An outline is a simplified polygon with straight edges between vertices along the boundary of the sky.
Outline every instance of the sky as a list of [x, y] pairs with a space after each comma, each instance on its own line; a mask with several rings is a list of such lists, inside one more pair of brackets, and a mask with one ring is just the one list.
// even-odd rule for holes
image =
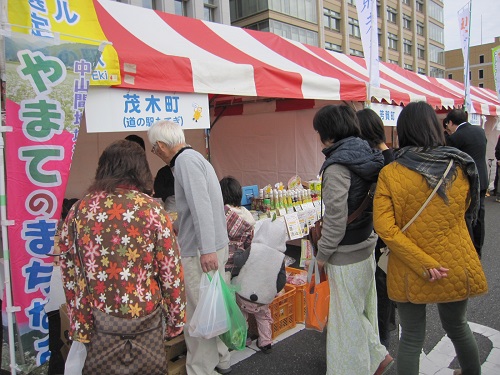
[[[471, 35], [470, 46], [472, 46], [494, 42], [496, 36], [500, 36], [500, 0], [472, 0], [471, 29]], [[461, 48], [457, 12], [468, 3], [468, 0], [444, 0], [444, 28], [445, 50], [449, 50]]]

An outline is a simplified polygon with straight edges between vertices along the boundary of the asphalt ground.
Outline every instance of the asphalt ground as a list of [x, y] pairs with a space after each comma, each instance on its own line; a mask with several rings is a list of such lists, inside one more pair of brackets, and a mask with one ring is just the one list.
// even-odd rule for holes
[[[260, 353], [253, 343], [249, 357], [233, 364], [231, 375], [263, 374], [268, 375], [317, 375], [326, 373], [326, 334], [308, 330], [301, 330], [285, 338], [278, 337], [270, 354]], [[486, 295], [469, 299], [468, 322], [475, 323], [473, 331], [489, 329], [490, 333], [500, 331], [500, 203], [495, 202], [494, 197], [486, 197], [485, 201], [486, 221], [486, 235], [483, 251], [482, 263], [486, 274], [489, 286], [489, 291]], [[495, 354], [499, 352], [485, 334], [474, 333], [478, 343], [481, 360], [483, 364], [483, 375], [492, 374], [500, 374], [500, 356]], [[438, 343], [443, 343], [445, 334], [440, 324], [436, 306], [428, 304], [427, 313], [427, 334], [423, 352], [429, 356]], [[422, 365], [420, 370], [422, 375], [439, 374], [451, 374], [453, 369], [459, 367], [456, 359], [450, 361], [445, 358], [437, 364], [441, 369], [436, 371]], [[399, 333], [397, 327], [391, 334], [390, 354], [396, 359]], [[492, 357], [498, 357], [498, 366], [494, 370], [486, 371], [484, 362], [491, 361]], [[386, 375], [396, 375], [395, 365]], [[234, 360], [238, 360], [241, 355], [234, 355]], [[490, 353], [494, 354], [489, 358]], [[398, 320], [396, 315], [396, 325]]]

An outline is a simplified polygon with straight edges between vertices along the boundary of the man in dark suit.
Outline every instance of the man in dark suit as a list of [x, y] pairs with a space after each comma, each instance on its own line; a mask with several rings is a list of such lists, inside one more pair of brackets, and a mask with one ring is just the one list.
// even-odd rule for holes
[[500, 191], [499, 187], [500, 171], [500, 134], [495, 148], [496, 168], [496, 173], [494, 181], [494, 191], [493, 195], [496, 195], [496, 202], [500, 202]]
[[451, 134], [447, 139], [447, 144], [457, 148], [470, 155], [475, 162], [478, 171], [480, 182], [480, 205], [477, 222], [473, 225], [471, 216], [466, 215], [467, 224], [475, 247], [480, 258], [485, 235], [485, 225], [484, 221], [485, 217], [484, 201], [488, 185], [488, 181], [486, 157], [486, 151], [487, 139], [484, 130], [479, 126], [474, 126], [467, 122], [467, 113], [462, 110], [454, 109], [446, 116], [445, 123], [450, 130]]

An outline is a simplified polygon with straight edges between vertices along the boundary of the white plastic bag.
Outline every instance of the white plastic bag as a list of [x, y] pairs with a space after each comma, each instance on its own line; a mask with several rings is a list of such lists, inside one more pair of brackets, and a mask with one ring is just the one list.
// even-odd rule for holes
[[71, 345], [65, 365], [65, 369], [64, 374], [67, 375], [81, 375], [82, 371], [87, 355], [85, 344], [77, 341], [73, 341]]
[[201, 337], [207, 339], [217, 336], [228, 331], [229, 326], [221, 284], [221, 278], [217, 270], [211, 279], [207, 272], [203, 274], [200, 283], [199, 301], [189, 324], [189, 334], [194, 337]]

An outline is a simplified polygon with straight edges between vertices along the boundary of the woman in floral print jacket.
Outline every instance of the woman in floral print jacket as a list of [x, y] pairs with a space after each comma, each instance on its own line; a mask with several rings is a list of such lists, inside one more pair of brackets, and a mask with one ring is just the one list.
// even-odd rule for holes
[[[113, 143], [105, 149], [99, 160], [95, 180], [84, 197], [72, 207], [63, 225], [59, 243], [62, 253], [61, 266], [70, 322], [70, 338], [86, 344], [90, 342], [93, 329], [92, 305], [107, 314], [132, 319], [151, 314], [160, 304], [166, 313], [166, 337], [174, 337], [182, 332], [185, 321], [185, 300], [183, 271], [178, 247], [171, 223], [163, 207], [150, 197], [153, 184], [153, 178], [143, 149], [133, 141], [121, 140]], [[79, 258], [73, 245], [76, 240], [83, 259], [87, 281], [83, 280]], [[88, 295], [85, 282], [90, 288], [92, 295]]]

